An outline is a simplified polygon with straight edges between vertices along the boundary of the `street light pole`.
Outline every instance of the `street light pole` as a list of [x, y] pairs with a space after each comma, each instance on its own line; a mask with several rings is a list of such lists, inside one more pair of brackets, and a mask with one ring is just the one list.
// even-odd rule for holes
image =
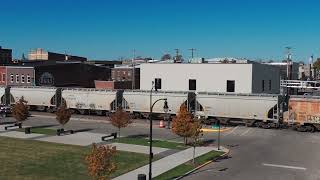
[[154, 81], [152, 81], [152, 87], [150, 93], [150, 108], [149, 121], [150, 125], [149, 130], [150, 131], [149, 134], [149, 180], [153, 179], [152, 178], [152, 161], [153, 157], [152, 146], [152, 116], [151, 118], [152, 114], [152, 93], [154, 86]]
[[[162, 100], [165, 101], [164, 106], [164, 111], [166, 112], [168, 111], [167, 98], [157, 99], [152, 105], [152, 93], [154, 86], [154, 82], [152, 82], [152, 87], [150, 93], [150, 112], [149, 116], [150, 124], [149, 141], [149, 180], [152, 180], [152, 161], [153, 157], [152, 146], [152, 129], [153, 131], [152, 124], [152, 114], [154, 105], [158, 102]], [[157, 91], [157, 88], [156, 89]]]
[[218, 123], [219, 128], [218, 133], [218, 150], [220, 150], [220, 120], [217, 121]]

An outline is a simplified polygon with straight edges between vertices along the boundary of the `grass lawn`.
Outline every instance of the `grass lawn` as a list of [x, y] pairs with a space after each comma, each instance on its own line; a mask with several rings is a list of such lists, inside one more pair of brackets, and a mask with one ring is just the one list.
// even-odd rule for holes
[[[123, 138], [119, 138], [111, 140], [113, 142], [123, 143], [128, 144], [133, 144], [138, 145], [149, 146], [149, 139], [148, 139], [141, 137], [121, 137]], [[153, 144], [151, 144], [155, 147], [158, 147], [171, 149], [175, 149], [182, 150], [187, 148], [190, 146], [185, 146], [184, 144], [180, 143], [166, 141], [160, 140], [153, 140]]]
[[[87, 168], [84, 160], [85, 156], [90, 152], [90, 148], [86, 147], [67, 145], [30, 140], [26, 140], [3, 137], [0, 137], [0, 179], [17, 180], [23, 179], [26, 180], [63, 180], [68, 179], [87, 180], [91, 178], [87, 176]], [[118, 169], [112, 176], [116, 176], [135, 169], [148, 163], [148, 155], [119, 151], [118, 152], [116, 158]]]
[[212, 151], [210, 152], [205, 154], [195, 159], [195, 165], [192, 164], [192, 162], [188, 162], [178, 166], [177, 167], [166, 172], [154, 178], [154, 180], [170, 180], [178, 177], [181, 176], [190, 171], [196, 167], [209, 161], [223, 154], [223, 152]]
[[[31, 132], [34, 133], [40, 134], [51, 135], [56, 135], [56, 131], [57, 132], [55, 129], [41, 128], [31, 128]], [[15, 130], [15, 131], [24, 132], [25, 132], [25, 129], [24, 128], [18, 129], [20, 128], [16, 129]]]

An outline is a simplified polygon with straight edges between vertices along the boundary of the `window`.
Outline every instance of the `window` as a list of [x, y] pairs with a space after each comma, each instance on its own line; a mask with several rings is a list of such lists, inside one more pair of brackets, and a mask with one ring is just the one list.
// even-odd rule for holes
[[19, 76], [20, 75], [16, 74], [16, 83], [19, 83]]
[[269, 89], [271, 92], [272, 87], [271, 83], [272, 84], [271, 80], [269, 80], [269, 81]]
[[158, 90], [156, 89], [161, 89], [162, 87], [160, 86], [162, 86], [161, 82], [161, 78], [155, 78], [155, 89]]
[[10, 76], [10, 82], [13, 83], [14, 81], [14, 75], [12, 73]]
[[233, 80], [227, 80], [227, 92], [235, 92], [235, 81]]
[[4, 73], [2, 73], [2, 82], [5, 82], [6, 80], [6, 74]]
[[194, 79], [189, 79], [189, 90], [196, 90], [196, 80]]
[[21, 76], [21, 83], [25, 83], [25, 77], [23, 73]]
[[27, 83], [31, 83], [31, 78], [29, 74], [27, 76]]
[[262, 91], [265, 91], [265, 82], [266, 81], [262, 80]]

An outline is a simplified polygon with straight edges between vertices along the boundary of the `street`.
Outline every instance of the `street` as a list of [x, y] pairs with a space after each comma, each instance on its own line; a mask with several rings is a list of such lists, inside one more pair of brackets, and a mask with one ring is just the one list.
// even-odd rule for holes
[[[218, 179], [229, 180], [235, 179], [240, 180], [246, 180], [250, 179], [257, 180], [272, 180], [276, 179], [283, 180], [320, 180], [320, 171], [319, 167], [320, 159], [319, 153], [320, 145], [320, 133], [306, 133], [296, 132], [289, 129], [278, 130], [274, 129], [266, 129], [252, 128], [241, 126], [234, 126], [221, 133], [221, 145], [231, 150], [229, 157], [210, 164], [182, 179], [189, 180]], [[66, 129], [72, 129], [78, 131], [87, 131], [101, 133], [109, 133], [118, 131], [109, 123], [103, 121], [107, 117], [91, 116], [73, 116], [73, 119], [66, 125]], [[57, 128], [58, 124], [53, 114], [46, 113], [32, 112], [33, 116], [23, 124], [27, 126], [40, 126], [53, 125], [49, 128]], [[121, 130], [121, 136], [139, 135], [143, 135], [147, 137], [149, 132], [148, 121], [144, 120], [137, 120], [128, 127]], [[182, 141], [182, 139], [175, 135], [168, 129], [158, 127], [158, 121], [154, 121], [154, 138], [176, 141]], [[213, 144], [217, 145], [217, 132], [204, 132], [204, 139]], [[11, 121], [12, 117], [4, 119]]]

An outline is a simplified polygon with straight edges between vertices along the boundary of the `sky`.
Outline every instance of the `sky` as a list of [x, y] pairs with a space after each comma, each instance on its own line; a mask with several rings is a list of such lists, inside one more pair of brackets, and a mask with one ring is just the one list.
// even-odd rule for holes
[[320, 24], [319, 13], [320, 1], [304, 0], [161, 0], [36, 0], [0, 0], [0, 47], [13, 49], [14, 58], [20, 58], [24, 52], [26, 56], [31, 49], [42, 48], [50, 51], [70, 54], [87, 57], [91, 59], [112, 60], [122, 58], [132, 58], [134, 48], [137, 55], [158, 59], [165, 53], [175, 54], [174, 49], [179, 49], [184, 58], [190, 58], [191, 52], [187, 49], [196, 48], [195, 56], [209, 58], [218, 57], [238, 57], [254, 59], [267, 59], [280, 60], [285, 57], [285, 47], [290, 46], [295, 61], [307, 61], [312, 54], [316, 57], [320, 56]]

